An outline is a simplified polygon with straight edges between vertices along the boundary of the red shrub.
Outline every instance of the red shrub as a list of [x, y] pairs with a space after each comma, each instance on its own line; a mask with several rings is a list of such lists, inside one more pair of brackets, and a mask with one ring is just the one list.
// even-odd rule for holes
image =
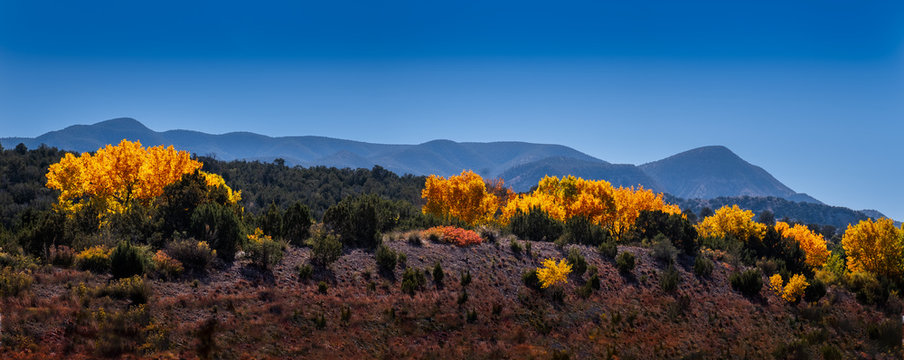
[[451, 243], [461, 246], [465, 246], [479, 244], [483, 241], [479, 234], [474, 231], [451, 226], [438, 226], [425, 230], [423, 233], [423, 237], [429, 237], [430, 234], [441, 234], [440, 241]]

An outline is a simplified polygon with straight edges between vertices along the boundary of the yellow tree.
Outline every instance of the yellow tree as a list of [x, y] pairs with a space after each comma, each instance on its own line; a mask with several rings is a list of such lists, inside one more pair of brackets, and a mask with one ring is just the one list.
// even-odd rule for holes
[[[138, 141], [133, 142], [123, 139], [117, 146], [108, 145], [92, 154], [84, 153], [79, 156], [67, 154], [57, 163], [50, 166], [46, 175], [48, 188], [60, 190], [59, 203], [64, 210], [76, 210], [88, 204], [94, 205], [102, 212], [124, 212], [134, 200], [146, 204], [163, 193], [164, 187], [181, 179], [182, 175], [201, 169], [202, 163], [191, 159], [189, 152], [176, 150], [171, 147], [158, 146], [145, 149]], [[204, 173], [209, 185], [213, 183], [225, 186], [222, 178], [215, 174]], [[239, 192], [234, 192], [226, 186], [231, 201], [240, 199]]]
[[545, 259], [543, 262], [543, 266], [537, 269], [537, 277], [541, 284], [541, 288], [546, 288], [559, 283], [567, 283], [567, 277], [572, 270], [572, 266], [564, 259], [562, 259], [557, 263], [551, 259]]
[[716, 238], [732, 237], [744, 241], [752, 237], [762, 239], [766, 230], [766, 226], [753, 221], [754, 213], [749, 210], [742, 210], [736, 205], [724, 206], [719, 209], [712, 215], [703, 219], [697, 226], [697, 230], [700, 236]]
[[806, 257], [805, 262], [814, 269], [819, 269], [824, 265], [830, 254], [823, 236], [814, 232], [804, 225], [796, 224], [792, 227], [788, 223], [782, 222], [776, 222], [775, 229], [783, 237], [792, 239], [796, 241], [804, 252]]
[[491, 221], [499, 205], [499, 199], [487, 191], [487, 185], [481, 177], [472, 171], [466, 170], [459, 175], [452, 176], [448, 178], [432, 175], [426, 179], [425, 187], [422, 191], [422, 197], [428, 201], [421, 210], [427, 214], [431, 214], [447, 220], [456, 218], [470, 225], [485, 223]]
[[613, 191], [613, 195], [616, 208], [616, 216], [611, 227], [612, 234], [619, 237], [627, 232], [635, 223], [641, 211], [661, 211], [668, 214], [681, 214], [680, 208], [676, 205], [667, 204], [663, 199], [662, 194], [657, 194], [652, 191], [639, 186], [637, 190], [632, 187], [626, 188], [621, 186]]
[[861, 271], [883, 276], [898, 277], [904, 275], [904, 229], [895, 228], [893, 220], [886, 218], [882, 218], [874, 222], [872, 219], [865, 220], [853, 226], [849, 225], [842, 238], [842, 245], [847, 256], [847, 264], [850, 271], [855, 272]]
[[575, 216], [583, 216], [598, 224], [607, 225], [611, 223], [615, 212], [615, 205], [611, 193], [613, 188], [606, 180], [587, 180], [569, 175], [560, 179], [556, 177], [546, 176], [540, 181], [536, 190], [529, 194], [519, 196], [509, 201], [502, 211], [500, 222], [506, 225], [518, 211], [526, 213], [532, 208], [539, 208], [547, 213], [550, 217], [560, 221], [565, 221]]

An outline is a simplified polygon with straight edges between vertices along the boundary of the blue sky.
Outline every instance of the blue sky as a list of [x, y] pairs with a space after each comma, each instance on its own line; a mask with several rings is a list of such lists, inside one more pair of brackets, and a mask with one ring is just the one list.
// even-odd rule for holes
[[158, 131], [185, 128], [214, 133], [249, 131], [270, 135], [318, 135], [382, 143], [419, 143], [438, 138], [466, 141], [514, 140], [563, 144], [611, 162], [640, 164], [703, 145], [724, 144], [747, 160], [766, 169], [791, 188], [835, 205], [875, 209], [904, 220], [904, 160], [904, 18], [904, 7], [897, 2], [827, 1], [596, 1], [582, 2], [396, 1], [388, 3], [343, 1], [309, 3], [204, 1], [182, 2], [83, 1], [65, 4], [0, 0], [0, 136], [32, 136], [78, 123], [86, 124], [127, 115]]

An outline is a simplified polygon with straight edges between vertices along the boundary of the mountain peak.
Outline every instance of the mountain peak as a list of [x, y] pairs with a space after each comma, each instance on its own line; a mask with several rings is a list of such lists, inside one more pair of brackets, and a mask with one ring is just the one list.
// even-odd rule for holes
[[[677, 154], [664, 159], [639, 166], [652, 178], [665, 187], [666, 191], [678, 197], [709, 199], [722, 196], [773, 196], [787, 198], [794, 196], [795, 192], [777, 180], [760, 167], [750, 164], [726, 147], [717, 145], [700, 147]], [[796, 200], [810, 201], [811, 197], [807, 196]]]
[[704, 146], [682, 152], [662, 160], [673, 159], [683, 159], [692, 158], [713, 161], [723, 161], [730, 160], [746, 162], [727, 147], [720, 145], [713, 145], [709, 146]]
[[96, 123], [90, 126], [103, 128], [111, 130], [120, 131], [147, 131], [151, 130], [143, 124], [137, 120], [132, 118], [126, 117], [116, 118]]

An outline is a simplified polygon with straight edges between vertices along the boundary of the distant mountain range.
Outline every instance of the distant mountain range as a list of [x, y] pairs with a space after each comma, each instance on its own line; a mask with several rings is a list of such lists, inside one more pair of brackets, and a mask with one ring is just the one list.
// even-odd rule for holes
[[[287, 165], [369, 168], [379, 165], [399, 174], [427, 175], [432, 174], [447, 176], [459, 173], [464, 169], [470, 169], [487, 178], [501, 178], [516, 191], [526, 191], [545, 175], [555, 176], [572, 175], [593, 179], [604, 179], [616, 186], [641, 186], [686, 199], [713, 199], [721, 197], [772, 197], [797, 202], [823, 204], [808, 195], [793, 191], [763, 169], [742, 159], [724, 146], [709, 146], [694, 149], [639, 166], [628, 164], [613, 164], [565, 146], [519, 142], [495, 142], [483, 143], [437, 140], [415, 145], [377, 144], [315, 136], [296, 136], [272, 137], [246, 132], [236, 132], [217, 135], [187, 130], [153, 131], [132, 118], [119, 118], [88, 125], [76, 125], [43, 134], [35, 138], [0, 138], [0, 143], [7, 147], [22, 143], [32, 149], [43, 144], [73, 151], [90, 152], [108, 144], [115, 144], [123, 139], [140, 140], [144, 146], [172, 145], [199, 155], [208, 155], [224, 160], [244, 159], [268, 162], [278, 158], [284, 159]], [[876, 218], [879, 213], [857, 213]]]

